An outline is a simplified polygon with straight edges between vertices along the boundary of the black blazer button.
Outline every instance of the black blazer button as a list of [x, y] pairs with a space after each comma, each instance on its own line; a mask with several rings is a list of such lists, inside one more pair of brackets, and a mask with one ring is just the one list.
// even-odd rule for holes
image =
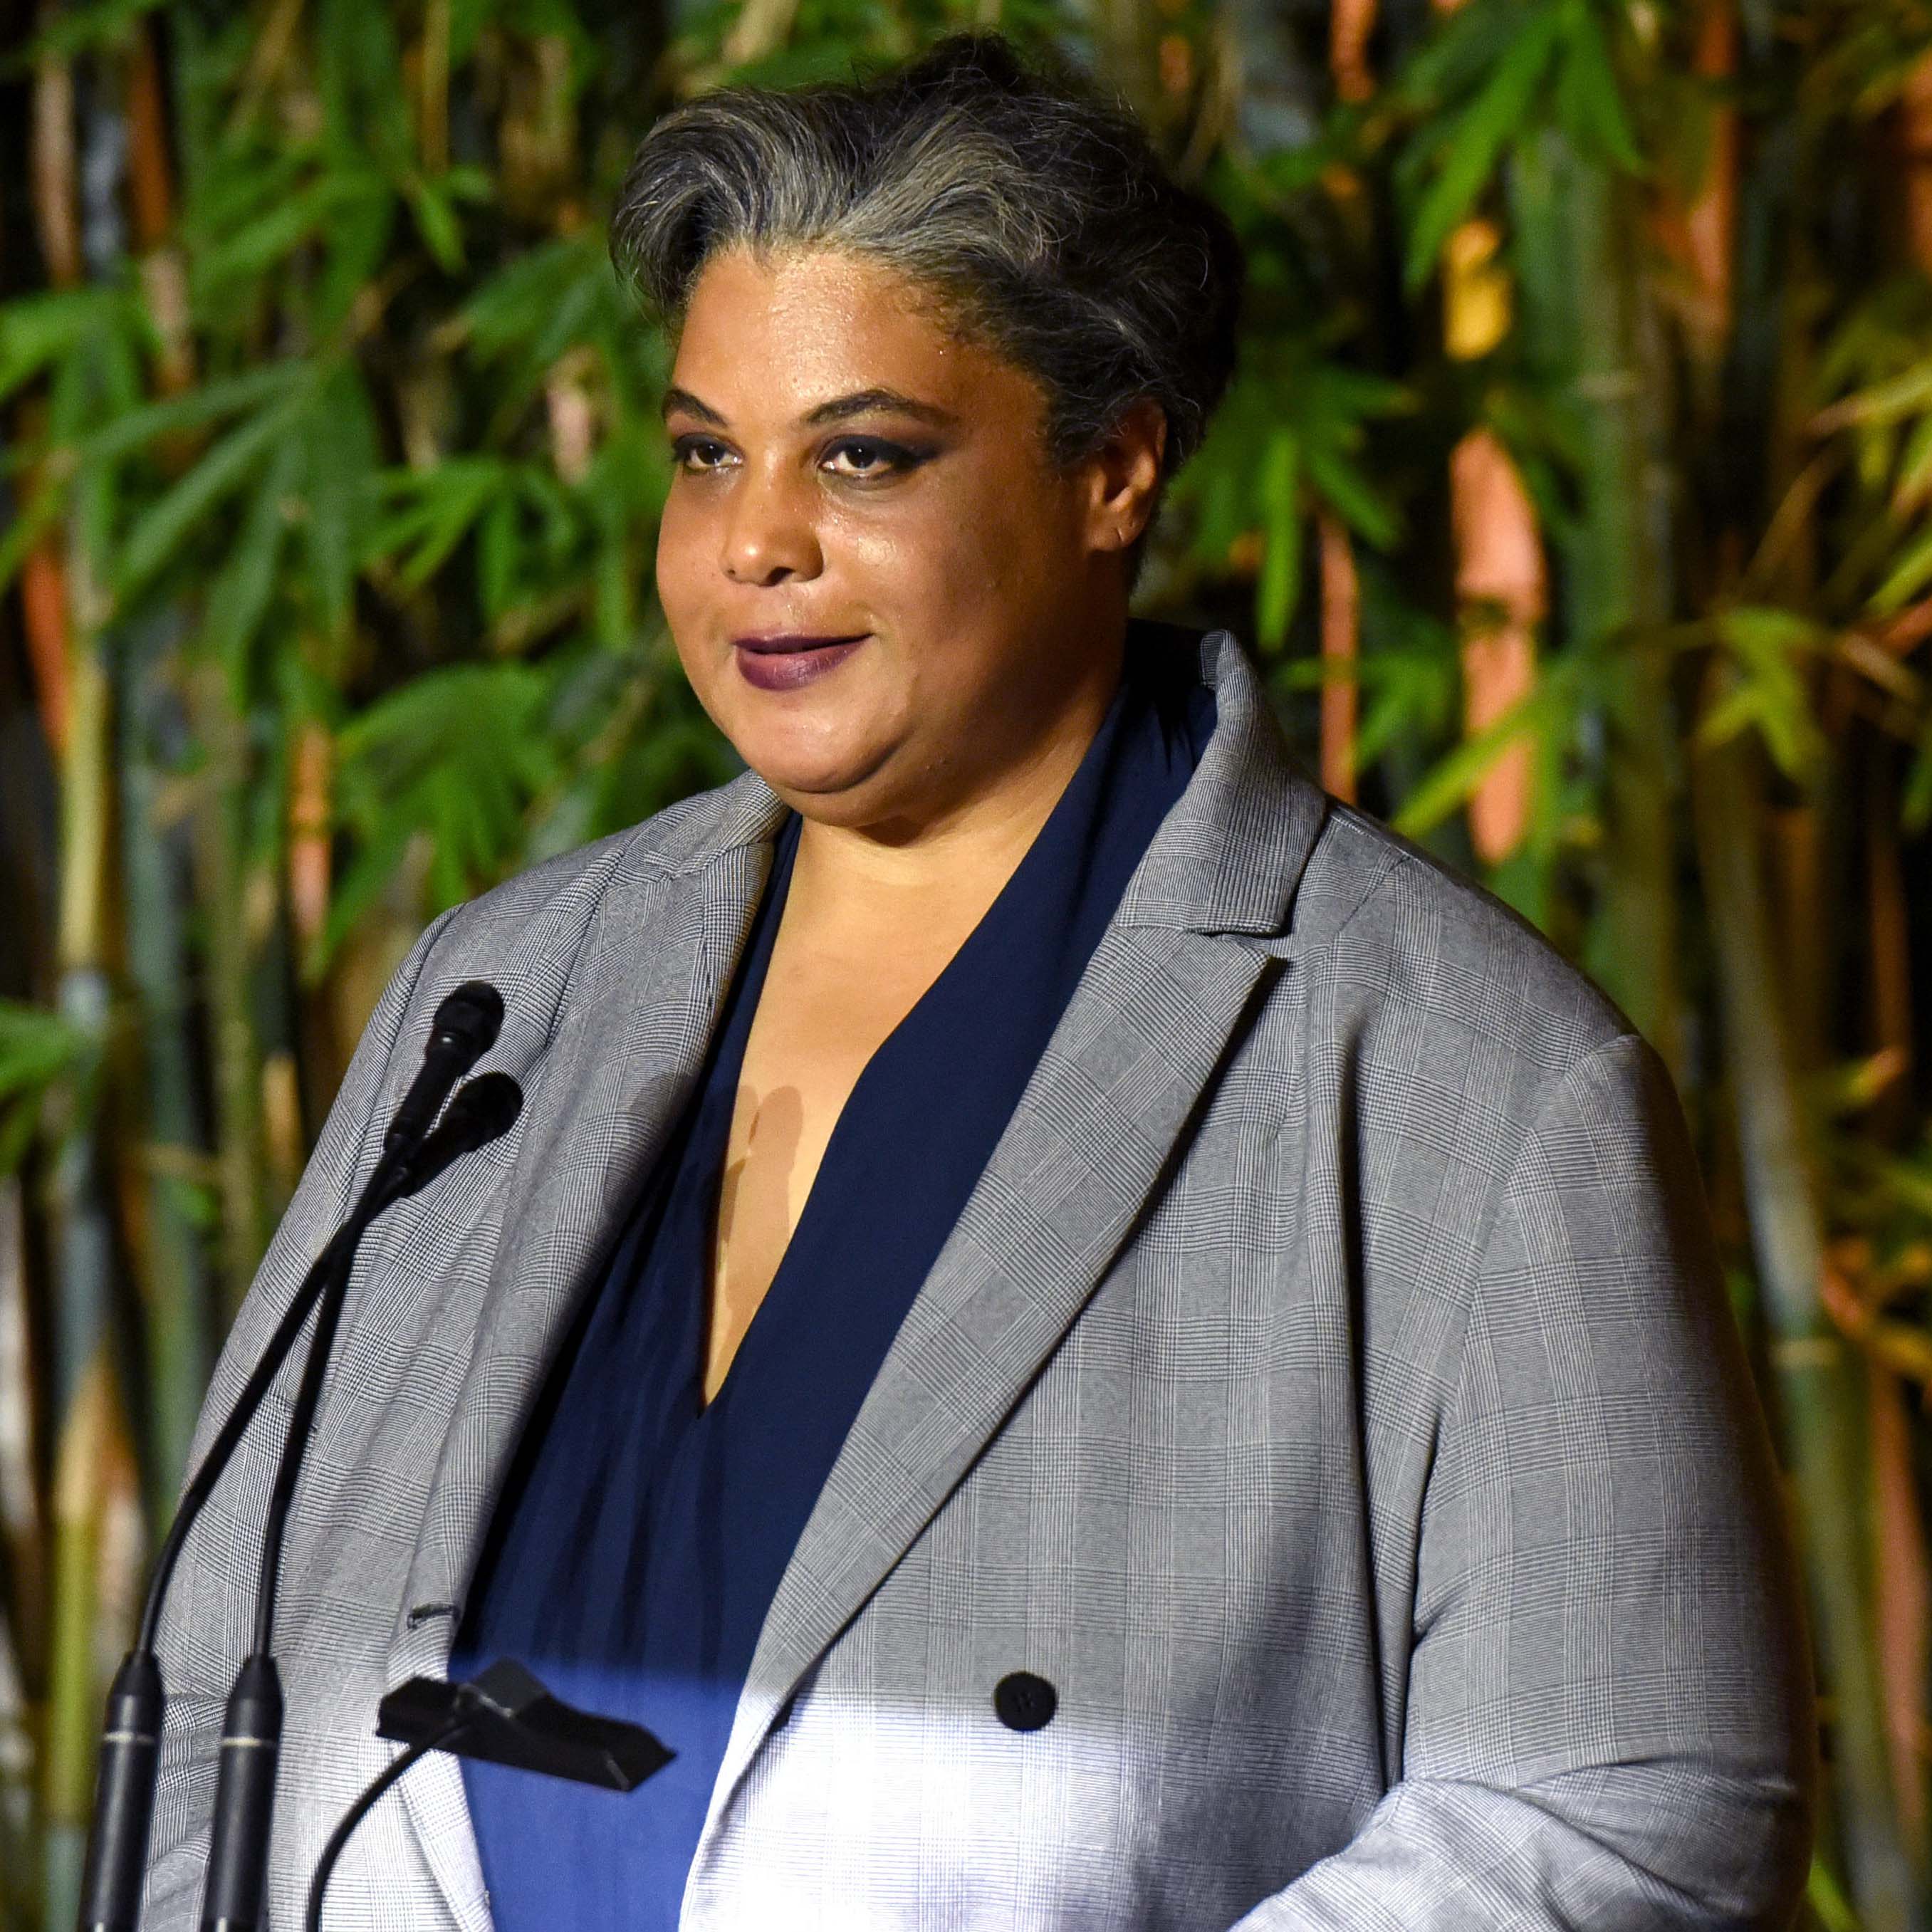
[[1051, 1682], [1033, 1673], [1022, 1671], [1009, 1674], [998, 1682], [994, 1693], [994, 1708], [1001, 1723], [1012, 1730], [1024, 1732], [1037, 1730], [1050, 1722], [1057, 1711], [1058, 1694]]

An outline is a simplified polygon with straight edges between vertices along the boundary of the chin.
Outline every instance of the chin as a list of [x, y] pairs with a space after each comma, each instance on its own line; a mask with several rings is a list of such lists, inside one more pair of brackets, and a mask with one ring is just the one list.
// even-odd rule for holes
[[790, 744], [781, 746], [746, 742], [735, 745], [740, 756], [781, 798], [808, 817], [836, 823], [865, 815], [861, 802], [873, 789], [866, 782], [876, 768], [875, 762]]

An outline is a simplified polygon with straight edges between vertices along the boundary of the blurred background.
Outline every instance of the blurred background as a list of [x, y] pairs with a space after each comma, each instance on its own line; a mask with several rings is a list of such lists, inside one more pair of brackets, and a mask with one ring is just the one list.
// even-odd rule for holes
[[1932, 1343], [1932, 0], [0, 0], [0, 1929], [71, 1926], [101, 1700], [218, 1346], [387, 974], [434, 912], [736, 769], [685, 688], [651, 591], [655, 524], [670, 472], [655, 423], [666, 346], [632, 316], [607, 265], [602, 218], [635, 140], [663, 107], [724, 80], [845, 75], [974, 23], [1058, 47], [1134, 103], [1177, 169], [1226, 206], [1250, 248], [1253, 280], [1240, 374], [1207, 447], [1174, 486], [1137, 602], [1148, 614], [1234, 628], [1256, 650], [1310, 770], [1508, 899], [1604, 984], [1663, 1054], [1682, 1088], [1806, 1556], [1829, 1793], [1808, 1911], [1827, 1932], [1932, 1924], [1927, 1746]]

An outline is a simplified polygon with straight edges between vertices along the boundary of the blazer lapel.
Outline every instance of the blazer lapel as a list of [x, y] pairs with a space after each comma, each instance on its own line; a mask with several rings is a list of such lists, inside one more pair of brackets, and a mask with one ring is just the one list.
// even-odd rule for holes
[[904, 1553], [1000, 1425], [1132, 1234], [1245, 1015], [1293, 951], [1285, 930], [1294, 889], [1327, 808], [1326, 795], [1292, 763], [1253, 674], [1232, 637], [1218, 632], [1201, 640], [1204, 674], [1217, 692], [1217, 724], [1199, 770], [1149, 848], [1022, 1099], [870, 1389], [775, 1595], [750, 1669], [693, 1864], [695, 1879], [732, 1795], [786, 1699]]
[[[744, 842], [728, 844], [683, 877], [621, 873], [605, 888], [562, 1000], [560, 1028], [529, 1082], [528, 1109], [471, 1364], [446, 1434], [408, 1576], [387, 1675], [391, 1688], [412, 1676], [446, 1673], [456, 1624], [500, 1483], [582, 1288], [590, 1280], [637, 1187], [662, 1147], [701, 1064], [720, 1001], [764, 883], [783, 807], [754, 784], [743, 798]], [[403, 1784], [405, 1804], [430, 1864], [460, 1925], [481, 1932], [490, 1922], [458, 1762], [440, 1753], [424, 1761]]]

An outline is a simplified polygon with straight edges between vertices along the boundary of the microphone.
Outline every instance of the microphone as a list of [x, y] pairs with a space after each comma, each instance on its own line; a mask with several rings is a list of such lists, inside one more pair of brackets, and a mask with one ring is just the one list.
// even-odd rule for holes
[[428, 1132], [452, 1088], [494, 1042], [500, 1030], [504, 1010], [500, 993], [486, 981], [474, 980], [460, 985], [440, 1003], [434, 1016], [424, 1063], [400, 1106], [385, 1137], [385, 1153], [401, 1154], [414, 1148]]
[[339, 1856], [355, 1830], [382, 1796], [423, 1756], [432, 1750], [535, 1772], [620, 1792], [628, 1792], [662, 1768], [675, 1755], [649, 1730], [634, 1724], [582, 1711], [556, 1698], [528, 1670], [510, 1659], [500, 1659], [468, 1682], [458, 1684], [423, 1677], [412, 1678], [385, 1696], [379, 1706], [377, 1735], [410, 1747], [371, 1780], [339, 1822], [327, 1842], [312, 1876], [305, 1920], [306, 1932], [321, 1932], [326, 1890]]
[[451, 1086], [494, 1041], [500, 1026], [503, 1003], [494, 987], [476, 980], [459, 987], [437, 1007], [422, 1068], [385, 1136], [384, 1154], [346, 1222], [324, 1246], [288, 1306], [184, 1493], [155, 1562], [135, 1643], [118, 1669], [108, 1694], [78, 1922], [82, 1932], [136, 1932], [142, 1898], [166, 1693], [155, 1651], [160, 1616], [176, 1562], [188, 1534], [317, 1304], [338, 1278], [345, 1285], [362, 1234], [387, 1205], [428, 1183], [456, 1159], [508, 1129], [521, 1106], [521, 1093], [507, 1075], [488, 1074], [470, 1085], [489, 1090], [478, 1100], [453, 1103], [442, 1129], [428, 1131]]
[[[202, 1918], [203, 1932], [254, 1932], [261, 1922], [284, 1708], [280, 1681], [273, 1654], [273, 1634], [285, 1528], [313, 1427], [348, 1286], [352, 1249], [346, 1252], [323, 1291], [265, 1520], [251, 1652], [238, 1674], [224, 1716]], [[500, 1072], [484, 1075], [458, 1092], [442, 1124], [397, 1163], [388, 1189], [374, 1212], [426, 1185], [457, 1159], [506, 1132], [522, 1109], [522, 1090], [510, 1076]]]

